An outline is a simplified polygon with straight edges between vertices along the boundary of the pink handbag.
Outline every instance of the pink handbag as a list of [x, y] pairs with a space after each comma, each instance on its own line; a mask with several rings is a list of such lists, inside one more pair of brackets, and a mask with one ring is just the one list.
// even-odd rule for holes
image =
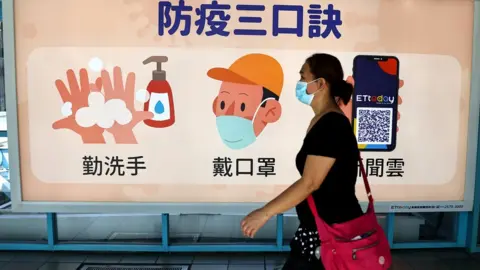
[[310, 208], [315, 218], [316, 223], [321, 242], [321, 247], [320, 254], [322, 262], [326, 270], [372, 270], [389, 269], [392, 259], [388, 240], [377, 220], [374, 209], [374, 201], [364, 167], [360, 156], [360, 168], [369, 202], [367, 212], [362, 216], [347, 222], [330, 226], [319, 217], [313, 197], [310, 195], [307, 200]]

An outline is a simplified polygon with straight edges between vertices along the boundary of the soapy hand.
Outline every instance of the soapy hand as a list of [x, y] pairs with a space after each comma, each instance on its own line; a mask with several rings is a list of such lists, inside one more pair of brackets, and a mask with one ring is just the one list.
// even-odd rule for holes
[[[348, 118], [351, 122], [352, 120], [352, 100], [350, 100], [348, 104], [344, 105], [341, 101], [340, 103], [340, 107], [343, 112]], [[353, 86], [356, 85], [352, 76], [350, 76], [345, 80]], [[398, 99], [398, 105], [401, 105], [403, 101], [402, 100], [401, 96], [399, 94]], [[401, 88], [404, 86], [404, 82], [405, 81], [401, 80], [399, 82], [399, 88]], [[398, 110], [397, 115], [397, 120], [400, 120], [400, 113]], [[397, 127], [397, 133], [399, 130], [398, 125]]]
[[116, 99], [124, 101], [127, 108], [130, 112], [132, 116], [131, 121], [123, 125], [116, 123], [110, 128], [106, 130], [114, 136], [116, 143], [121, 144], [136, 144], [137, 141], [133, 132], [133, 128], [140, 122], [154, 117], [153, 112], [137, 111], [135, 108], [135, 76], [134, 72], [128, 73], [125, 84], [122, 77], [122, 71], [120, 67], [115, 67], [113, 71], [113, 81], [108, 71], [104, 70], [101, 73], [101, 82], [105, 95], [106, 101]]
[[88, 107], [88, 98], [90, 93], [94, 91], [100, 91], [101, 80], [97, 79], [95, 84], [91, 84], [89, 80], [87, 69], [80, 69], [79, 74], [79, 79], [78, 81], [74, 71], [70, 69], [66, 72], [68, 84], [68, 89], [64, 82], [61, 79], [54, 81], [59, 94], [64, 104], [62, 111], [66, 117], [53, 123], [52, 127], [56, 130], [59, 129], [68, 129], [73, 131], [81, 136], [84, 143], [95, 143], [100, 144], [105, 143], [103, 135], [104, 129], [96, 125], [89, 127], [80, 127], [75, 119], [76, 112], [81, 108]]

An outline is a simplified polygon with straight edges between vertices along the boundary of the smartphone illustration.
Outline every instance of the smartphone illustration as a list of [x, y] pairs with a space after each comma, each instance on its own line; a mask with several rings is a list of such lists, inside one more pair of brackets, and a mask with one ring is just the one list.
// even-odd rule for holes
[[359, 55], [354, 58], [353, 73], [354, 81], [355, 81], [352, 105], [352, 117], [354, 130], [360, 151], [374, 151], [378, 152], [387, 151], [392, 151], [396, 148], [397, 128], [398, 95], [399, 87], [399, 60], [393, 56], [381, 56]]

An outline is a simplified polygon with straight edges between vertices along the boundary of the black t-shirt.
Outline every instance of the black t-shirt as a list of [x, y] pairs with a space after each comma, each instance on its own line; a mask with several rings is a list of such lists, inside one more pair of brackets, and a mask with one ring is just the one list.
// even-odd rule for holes
[[[362, 215], [363, 213], [355, 194], [355, 186], [357, 177], [358, 169], [359, 152], [357, 142], [351, 125], [347, 117], [339, 113], [333, 112], [329, 112], [320, 118], [309, 131], [305, 138], [302, 146], [296, 158], [296, 167], [302, 176], [306, 160], [308, 155], [331, 157], [337, 159], [318, 190], [312, 193], [320, 216], [327, 224], [342, 223], [356, 218]], [[316, 230], [315, 222], [306, 200], [296, 207], [301, 227], [309, 229]]]

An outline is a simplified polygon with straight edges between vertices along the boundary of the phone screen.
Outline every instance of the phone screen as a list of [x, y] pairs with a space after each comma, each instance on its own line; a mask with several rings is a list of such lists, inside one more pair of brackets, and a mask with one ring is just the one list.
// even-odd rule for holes
[[393, 151], [396, 146], [396, 137], [399, 77], [399, 62], [396, 57], [388, 56], [366, 56], [360, 55], [355, 58], [353, 74], [355, 83], [352, 108], [354, 132], [357, 138], [358, 146], [361, 151]]

